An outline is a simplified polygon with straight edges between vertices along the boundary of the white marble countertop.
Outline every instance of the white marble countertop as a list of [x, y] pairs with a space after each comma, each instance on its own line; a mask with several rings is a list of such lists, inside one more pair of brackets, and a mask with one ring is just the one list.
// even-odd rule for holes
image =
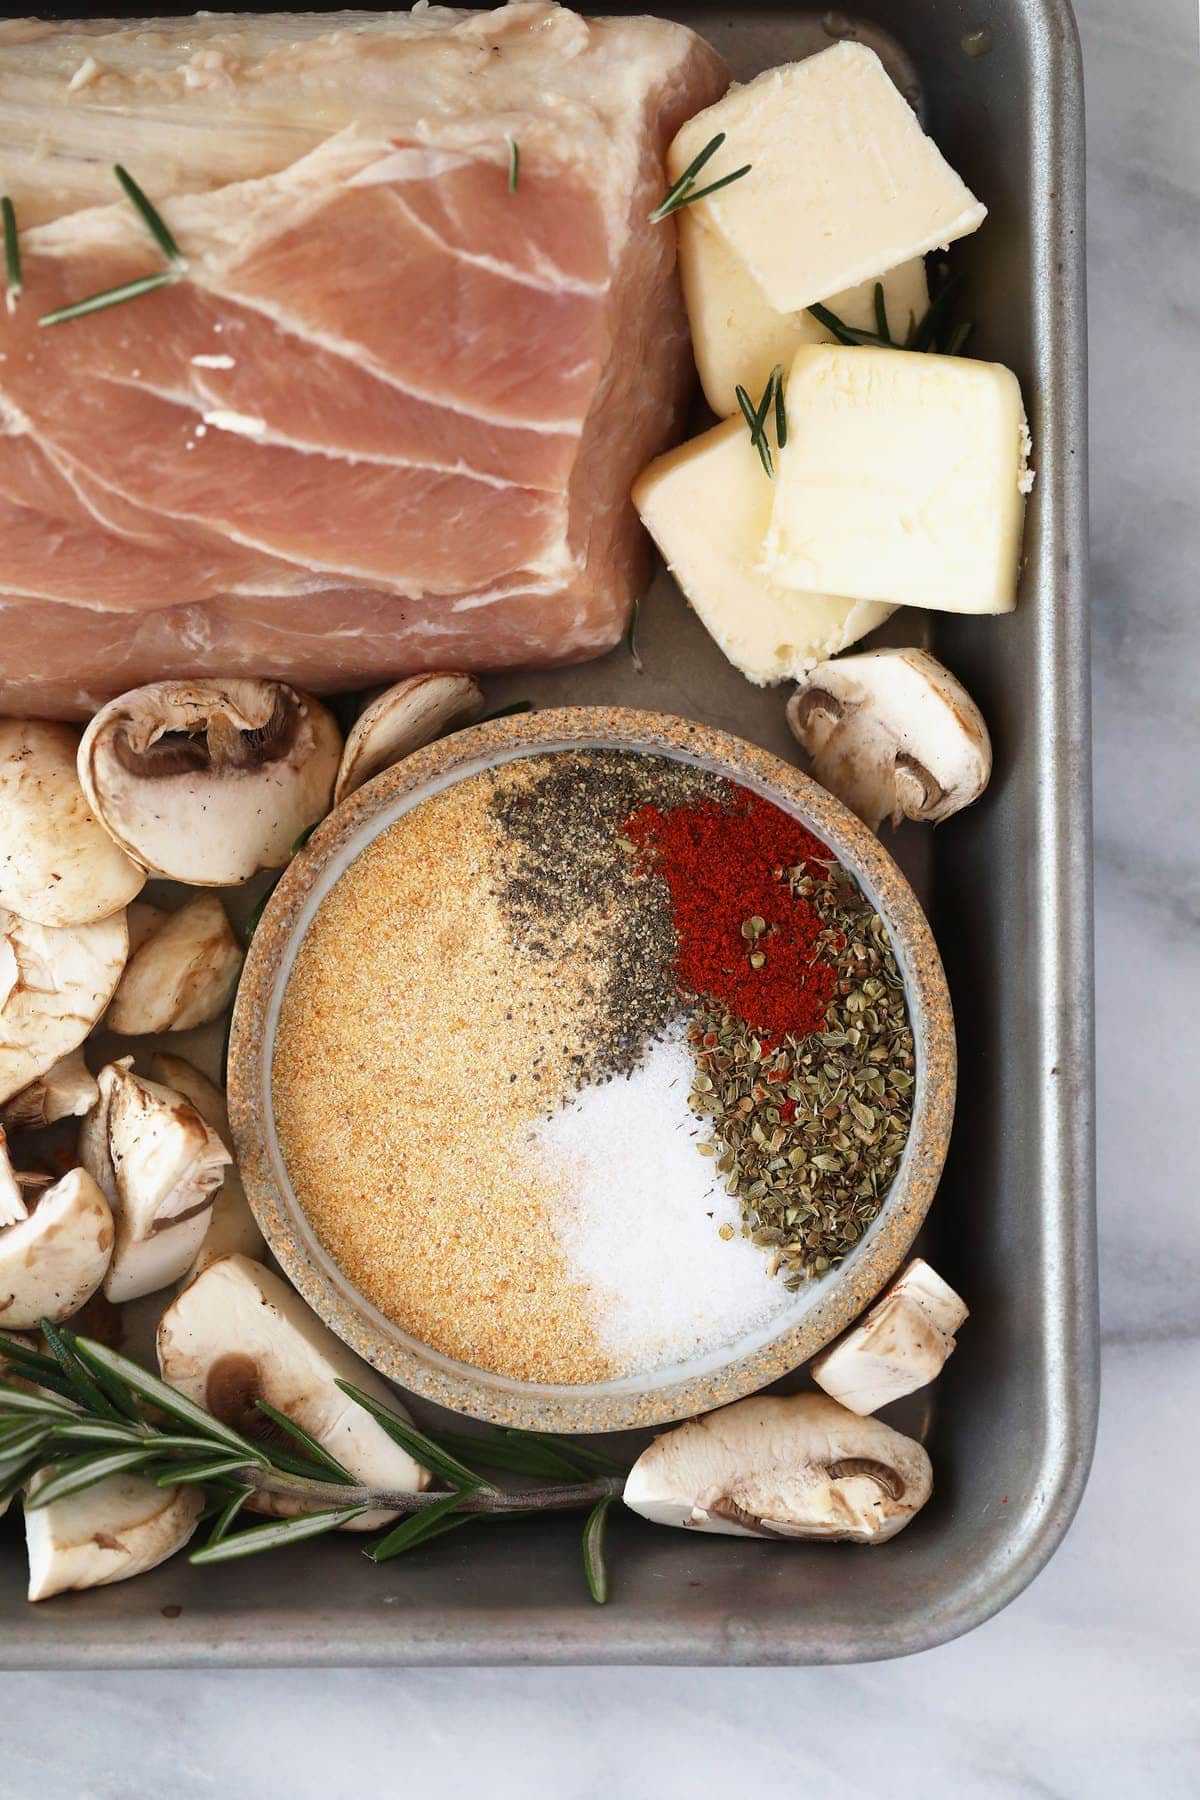
[[1088, 86], [1097, 806], [1100, 1182], [1105, 1379], [1098, 1458], [1076, 1525], [1046, 1572], [1004, 1613], [961, 1642], [897, 1664], [804, 1671], [637, 1670], [182, 1673], [4, 1677], [0, 1800], [127, 1800], [160, 1791], [182, 1800], [229, 1794], [335, 1799], [353, 1792], [486, 1792], [491, 1800], [551, 1793], [561, 1800], [733, 1793], [820, 1800], [1048, 1797], [1065, 1800], [1193, 1800], [1200, 1791], [1200, 1562], [1191, 1515], [1200, 1486], [1200, 1308], [1200, 1212], [1192, 1151], [1200, 1061], [1192, 1019], [1200, 1007], [1200, 833], [1197, 817], [1200, 520], [1195, 481], [1200, 462], [1200, 141], [1195, 8], [1185, 0], [1078, 0]]

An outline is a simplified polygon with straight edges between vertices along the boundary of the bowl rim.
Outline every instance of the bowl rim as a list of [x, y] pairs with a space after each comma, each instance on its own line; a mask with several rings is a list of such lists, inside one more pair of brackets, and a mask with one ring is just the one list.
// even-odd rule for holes
[[[562, 1432], [596, 1432], [659, 1425], [710, 1410], [759, 1390], [805, 1363], [858, 1316], [900, 1267], [932, 1203], [948, 1147], [955, 1099], [956, 1049], [949, 992], [932, 931], [911, 886], [873, 832], [815, 781], [775, 755], [722, 730], [677, 716], [628, 708], [571, 706], [486, 720], [420, 749], [352, 793], [323, 820], [271, 893], [248, 949], [231, 1024], [227, 1081], [231, 1129], [245, 1191], [268, 1246], [296, 1290], [330, 1329], [376, 1370], [413, 1393], [457, 1412], [493, 1423]], [[849, 1259], [821, 1282], [799, 1320], [777, 1322], [752, 1348], [714, 1354], [702, 1368], [663, 1381], [649, 1375], [585, 1387], [520, 1382], [460, 1363], [410, 1336], [363, 1297], [323, 1249], [289, 1188], [273, 1123], [271, 1061], [279, 1002], [300, 943], [325, 893], [395, 816], [461, 780], [513, 757], [585, 748], [625, 749], [696, 761], [799, 815], [857, 877], [886, 922], [902, 970], [918, 1058], [914, 1111], [903, 1159], [880, 1213]], [[333, 876], [328, 872], [359, 837], [363, 840]]]

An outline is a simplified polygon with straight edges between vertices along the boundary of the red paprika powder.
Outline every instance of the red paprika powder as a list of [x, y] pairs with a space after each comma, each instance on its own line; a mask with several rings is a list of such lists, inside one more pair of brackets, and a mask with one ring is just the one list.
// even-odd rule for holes
[[[833, 854], [820, 840], [776, 806], [742, 789], [733, 810], [711, 800], [661, 811], [650, 803], [637, 809], [622, 831], [642, 851], [668, 884], [677, 939], [676, 977], [684, 990], [716, 999], [761, 1034], [803, 1036], [822, 1027], [838, 976], [816, 945], [823, 923], [814, 906], [793, 894], [780, 871], [804, 862], [820, 877]], [[766, 928], [748, 939], [742, 928], [759, 919]], [[751, 960], [756, 952], [763, 958], [759, 968]]]

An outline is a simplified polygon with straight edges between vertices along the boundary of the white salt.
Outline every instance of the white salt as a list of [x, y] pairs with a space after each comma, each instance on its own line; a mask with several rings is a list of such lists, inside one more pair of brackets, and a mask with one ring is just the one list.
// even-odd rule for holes
[[[531, 1152], [539, 1177], [557, 1192], [553, 1221], [572, 1277], [589, 1285], [593, 1328], [599, 1346], [625, 1374], [641, 1373], [727, 1346], [792, 1303], [780, 1280], [768, 1275], [769, 1255], [742, 1238], [738, 1205], [716, 1174], [714, 1160], [697, 1149], [708, 1133], [687, 1105], [694, 1069], [682, 1024], [650, 1048], [644, 1063], [629, 1076], [583, 1090], [573, 1102], [533, 1127]], [[733, 1226], [733, 1238], [721, 1239], [720, 1226]]]

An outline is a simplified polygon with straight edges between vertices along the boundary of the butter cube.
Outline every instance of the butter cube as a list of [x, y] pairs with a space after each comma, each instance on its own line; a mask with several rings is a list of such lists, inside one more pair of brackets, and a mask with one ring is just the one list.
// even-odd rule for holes
[[726, 657], [752, 681], [760, 685], [801, 676], [808, 668], [856, 641], [888, 617], [893, 608], [809, 592], [791, 592], [769, 581], [758, 568], [770, 516], [773, 484], [766, 476], [741, 417], [716, 427], [652, 463], [634, 486], [633, 501], [683, 592]]
[[727, 139], [704, 167], [697, 183], [703, 187], [747, 163], [751, 172], [695, 206], [699, 217], [724, 237], [779, 313], [794, 313], [977, 230], [987, 212], [941, 155], [871, 49], [847, 40], [803, 61], [770, 70], [691, 119], [674, 138], [667, 160], [673, 182], [719, 131]]
[[[757, 402], [775, 365], [789, 366], [794, 352], [802, 344], [834, 341], [831, 333], [806, 311], [782, 313], [775, 310], [736, 252], [700, 215], [703, 207], [688, 207], [679, 214], [680, 267], [696, 363], [708, 403], [721, 418], [739, 413], [735, 389], [740, 383]], [[930, 304], [924, 262], [919, 256], [880, 276], [891, 334], [902, 341], [912, 320], [920, 320]], [[843, 322], [862, 329], [876, 329], [873, 280], [827, 299], [825, 303]]]
[[954, 612], [1006, 612], [1015, 606], [1025, 495], [1033, 480], [1027, 465], [1029, 439], [1018, 380], [1002, 365], [929, 354], [834, 345], [801, 347], [786, 379], [787, 449], [779, 459], [762, 568], [773, 584]]

